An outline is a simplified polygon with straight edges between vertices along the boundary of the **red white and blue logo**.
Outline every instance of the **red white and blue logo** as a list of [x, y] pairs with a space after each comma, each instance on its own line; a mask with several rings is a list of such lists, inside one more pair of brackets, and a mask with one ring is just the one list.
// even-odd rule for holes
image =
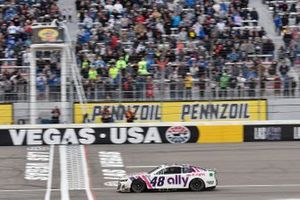
[[183, 126], [173, 126], [169, 128], [168, 128], [166, 132], [166, 138], [168, 142], [173, 143], [184, 143], [188, 142], [191, 136], [191, 132], [190, 131], [187, 127]]

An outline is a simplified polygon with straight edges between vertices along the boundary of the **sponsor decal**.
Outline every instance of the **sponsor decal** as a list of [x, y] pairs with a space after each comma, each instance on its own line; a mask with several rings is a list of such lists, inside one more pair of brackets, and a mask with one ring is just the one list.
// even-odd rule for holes
[[186, 175], [188, 176], [205, 176], [205, 173], [201, 173], [199, 172], [197, 173], [190, 173]]
[[170, 177], [161, 176], [159, 177], [155, 176], [150, 182], [153, 187], [160, 187], [166, 185], [164, 184], [175, 185], [183, 185], [183, 187], [186, 187], [189, 179], [190, 178], [186, 176], [186, 177], [179, 175], [175, 175]]
[[163, 126], [161, 127], [122, 127], [100, 128], [57, 128], [41, 129], [37, 128], [33, 129], [0, 129], [0, 146], [3, 145], [56, 145], [81, 144], [85, 145], [90, 144], [136, 144], [159, 143], [193, 143], [198, 141], [198, 128], [194, 126], [178, 127]]
[[300, 129], [299, 125], [293, 125], [277, 124], [275, 125], [244, 125], [244, 141], [246, 142], [261, 141], [290, 141], [299, 140], [300, 138], [300, 133], [299, 129]]
[[294, 137], [293, 138], [297, 140], [299, 140], [300, 138], [300, 127], [294, 127]]
[[33, 30], [32, 39], [31, 37], [32, 41], [33, 44], [46, 43], [60, 43], [64, 42], [64, 30], [63, 28], [51, 27], [47, 27], [45, 28], [34, 28]]
[[59, 35], [59, 33], [56, 29], [52, 28], [45, 28], [38, 31], [38, 37], [39, 37], [41, 41], [48, 42], [55, 42], [57, 39]]
[[256, 127], [258, 128], [254, 128], [254, 139], [257, 140], [271, 140], [269, 141], [276, 140], [281, 140], [281, 136], [282, 128], [280, 127]]
[[171, 143], [186, 143], [190, 138], [191, 134], [189, 129], [184, 126], [173, 126], [169, 128], [168, 128], [166, 132], [166, 139]]

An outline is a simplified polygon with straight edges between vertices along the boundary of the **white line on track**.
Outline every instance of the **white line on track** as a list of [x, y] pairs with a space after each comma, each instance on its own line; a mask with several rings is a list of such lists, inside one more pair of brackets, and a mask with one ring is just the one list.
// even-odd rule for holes
[[61, 200], [68, 200], [70, 199], [69, 195], [69, 191], [67, 179], [67, 166], [66, 159], [67, 161], [66, 151], [66, 147], [65, 145], [61, 145], [59, 146], [60, 158], [60, 174], [61, 182], [60, 180], [61, 194]]
[[274, 200], [300, 200], [298, 197], [298, 199], [292, 198], [286, 198], [284, 199], [271, 199]]
[[259, 187], [300, 187], [300, 184], [280, 184], [276, 185], [268, 184], [264, 185], [260, 184], [261, 185], [220, 185], [216, 187], [223, 188], [244, 188]]
[[[12, 190], [8, 189], [9, 190], [0, 190], [0, 194], [2, 192], [44, 192], [48, 190], [46, 189], [17, 189], [13, 190], [12, 188]], [[51, 191], [60, 191], [60, 189], [53, 189], [52, 187]]]
[[157, 167], [157, 165], [153, 166], [155, 165], [151, 166], [125, 166], [125, 168], [153, 168]]
[[[218, 188], [243, 188], [260, 187], [300, 187], [300, 184], [281, 184], [277, 185], [220, 185], [216, 187]], [[19, 190], [0, 190], [0, 194], [2, 192], [43, 192], [47, 190], [48, 189], [21, 189]], [[90, 189], [96, 191], [99, 190], [116, 190], [116, 188], [114, 187], [105, 187], [101, 188], [92, 188]], [[61, 191], [61, 189], [51, 189], [51, 191]]]
[[[3, 193], [8, 192], [6, 193], [15, 192], [44, 192], [48, 190], [46, 189], [21, 189], [11, 190], [7, 189], [9, 190], [0, 190], [0, 193]], [[104, 188], [91, 188], [91, 190], [96, 190], [94, 191], [101, 190], [114, 190], [117, 188], [111, 187], [106, 187]], [[52, 191], [57, 192], [62, 190], [60, 189], [58, 189], [52, 188], [51, 191], [54, 192]]]
[[87, 161], [86, 149], [84, 148], [87, 148], [83, 145], [80, 146], [82, 157], [82, 162], [84, 177], [85, 184], [85, 188], [86, 194], [88, 198], [88, 200], [94, 200], [94, 197], [91, 191], [90, 185], [90, 181], [89, 177]]
[[52, 179], [53, 167], [54, 151], [54, 145], [52, 145], [50, 146], [49, 155], [50, 153], [49, 158], [49, 171], [48, 175], [47, 188], [45, 195], [45, 200], [50, 200], [51, 193], [52, 187]]

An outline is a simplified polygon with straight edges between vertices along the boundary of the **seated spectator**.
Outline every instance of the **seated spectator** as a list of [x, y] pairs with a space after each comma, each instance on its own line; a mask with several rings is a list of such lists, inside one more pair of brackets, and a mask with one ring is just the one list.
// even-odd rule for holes
[[61, 114], [60, 110], [56, 105], [55, 107], [51, 112], [52, 115], [51, 120], [53, 124], [57, 124], [60, 123], [60, 119], [59, 119]]

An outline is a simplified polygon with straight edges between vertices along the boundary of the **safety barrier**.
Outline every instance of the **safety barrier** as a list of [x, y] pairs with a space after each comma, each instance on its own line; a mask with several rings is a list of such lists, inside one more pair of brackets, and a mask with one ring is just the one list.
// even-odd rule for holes
[[267, 121], [245, 122], [202, 122], [156, 123], [114, 124], [64, 124], [42, 125], [26, 125], [0, 126], [0, 146], [29, 145], [46, 145], [55, 144], [59, 145], [78, 144], [130, 144], [169, 143], [173, 144], [184, 143], [230, 143], [245, 142], [268, 141], [300, 141], [300, 121]]

